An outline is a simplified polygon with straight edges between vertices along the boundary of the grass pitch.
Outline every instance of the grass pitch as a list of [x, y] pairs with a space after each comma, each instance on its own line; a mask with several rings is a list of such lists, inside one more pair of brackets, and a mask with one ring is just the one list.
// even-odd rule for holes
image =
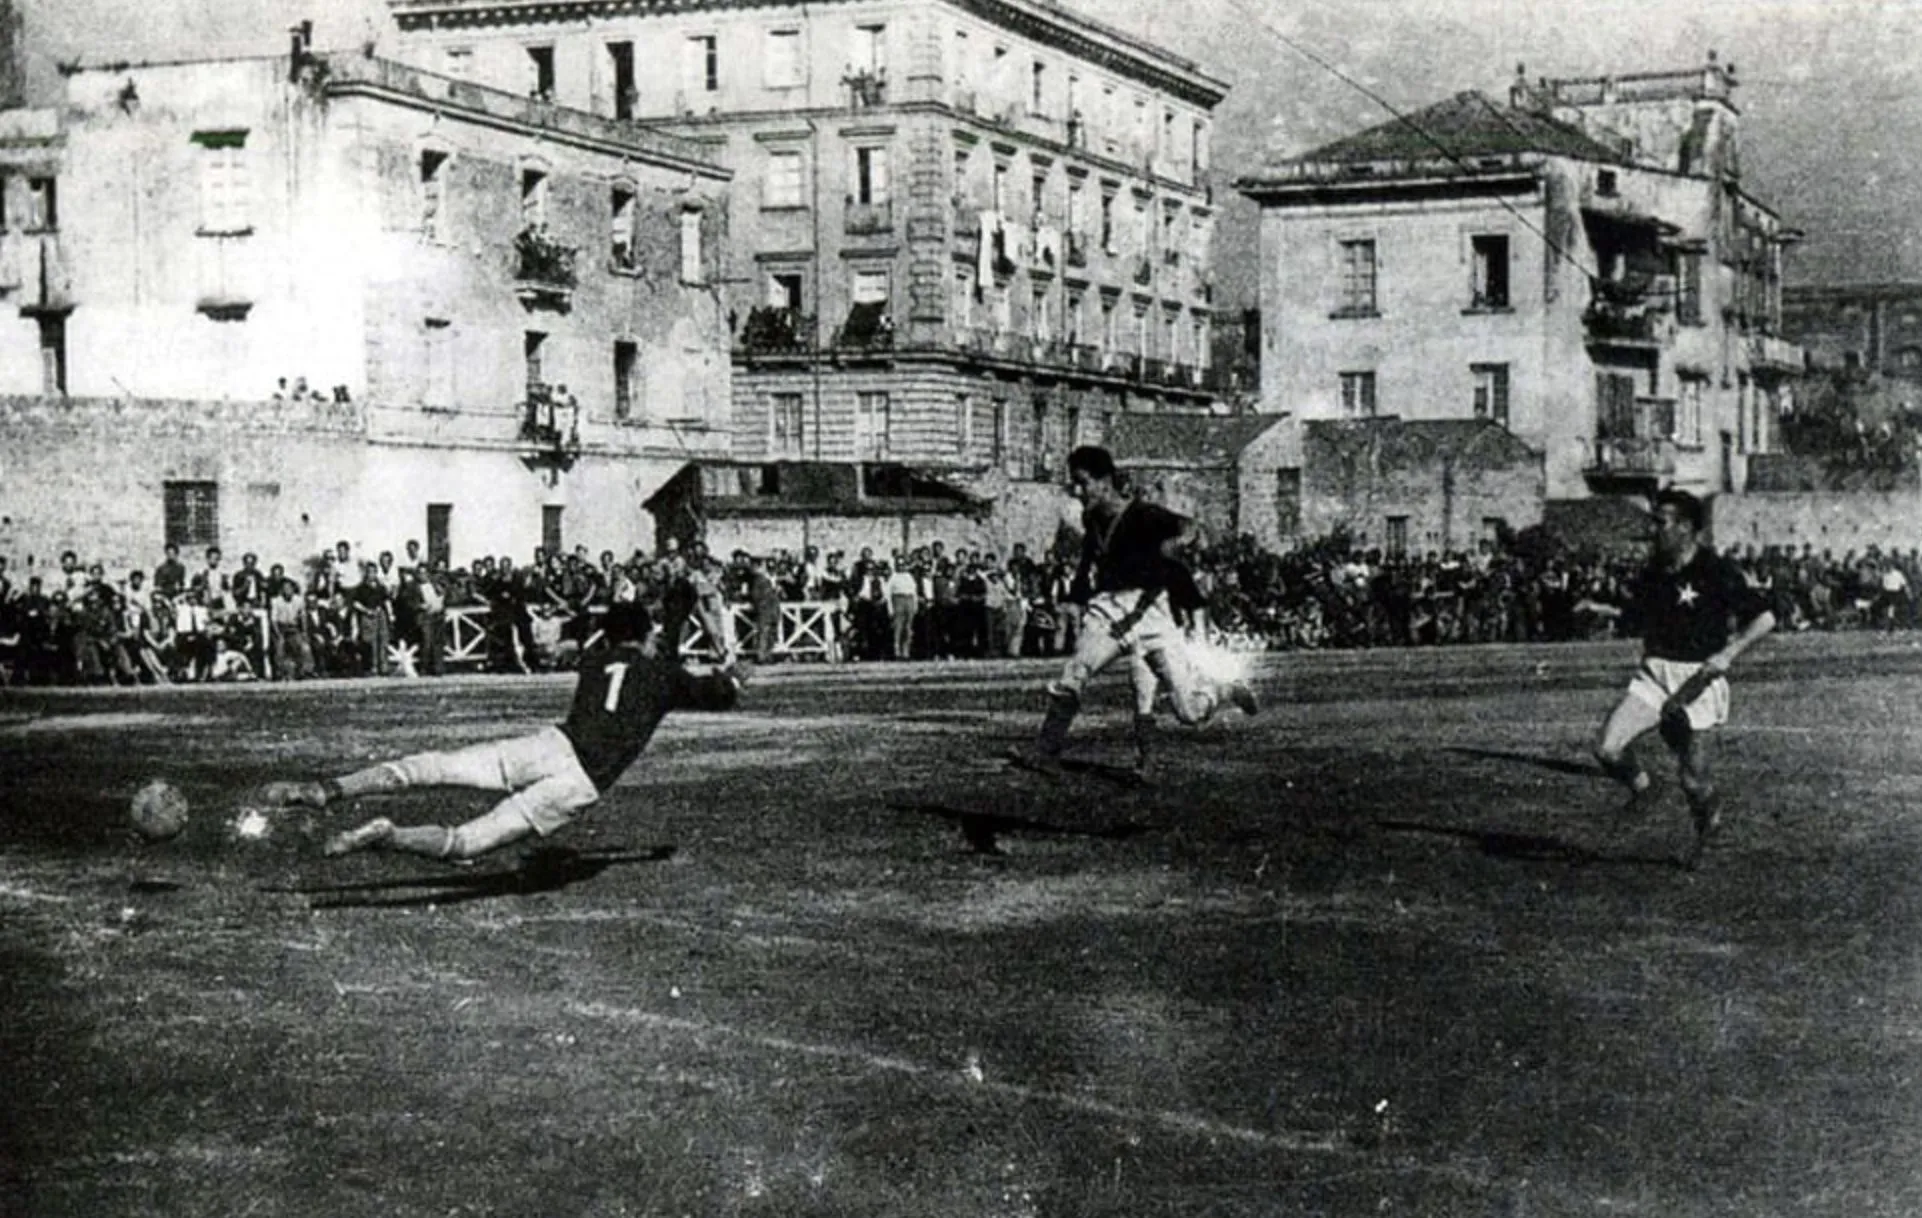
[[[1631, 649], [1613, 645], [1274, 656], [1261, 661], [1262, 715], [1166, 734], [1162, 782], [1134, 792], [1091, 773], [1059, 785], [1008, 772], [991, 758], [1032, 731], [1049, 665], [1034, 663], [773, 670], [730, 715], [671, 717], [650, 752], [584, 823], [555, 840], [459, 869], [381, 855], [321, 860], [323, 835], [377, 808], [399, 820], [463, 818], [488, 806], [484, 793], [414, 792], [323, 816], [283, 816], [260, 842], [231, 836], [251, 785], [527, 729], [565, 712], [562, 677], [0, 694], [0, 1215], [930, 1215], [1906, 1215], [1922, 1212], [1921, 652], [1901, 637], [1773, 639], [1744, 661], [1717, 762], [1732, 809], [1700, 872], [1680, 869], [1688, 819], [1659, 749], [1649, 757], [1663, 792], [1652, 816], [1625, 824], [1585, 745], [1629, 674]], [[194, 800], [194, 821], [173, 843], [143, 846], [126, 834], [127, 796], [158, 774]], [[1093, 761], [1126, 760], [1126, 697], [1117, 683], [1093, 693], [1076, 748]]]

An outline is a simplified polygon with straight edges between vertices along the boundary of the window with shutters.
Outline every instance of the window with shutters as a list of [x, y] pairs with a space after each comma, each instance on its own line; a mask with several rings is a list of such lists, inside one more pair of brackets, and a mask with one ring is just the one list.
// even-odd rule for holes
[[1635, 398], [1635, 377], [1626, 373], [1603, 372], [1597, 374], [1597, 436], [1601, 439], [1628, 439], [1637, 437]]
[[1385, 517], [1385, 527], [1384, 548], [1387, 554], [1394, 557], [1404, 557], [1407, 553], [1409, 519], [1406, 515]]
[[770, 428], [769, 447], [772, 456], [797, 458], [803, 456], [805, 443], [804, 396], [801, 392], [782, 391], [771, 394], [769, 410]]
[[614, 417], [621, 422], [633, 419], [639, 368], [639, 348], [635, 342], [628, 340], [616, 340], [613, 346], [614, 400]]
[[1376, 384], [1376, 375], [1373, 370], [1365, 371], [1348, 371], [1340, 373], [1340, 397], [1343, 416], [1350, 418], [1374, 417], [1377, 413]]
[[855, 421], [856, 459], [884, 459], [890, 454], [890, 394], [885, 391], [863, 391], [857, 394], [857, 411]]
[[1473, 397], [1473, 413], [1475, 418], [1492, 420], [1504, 427], [1509, 426], [1509, 364], [1471, 364], [1471, 372], [1474, 384]]
[[685, 208], [680, 213], [680, 281], [687, 285], [701, 285], [706, 283], [707, 279], [702, 247], [703, 239], [703, 211], [693, 208]]
[[169, 481], [163, 483], [163, 544], [195, 550], [219, 544], [217, 483], [209, 481]]
[[1343, 241], [1339, 243], [1340, 267], [1340, 303], [1335, 315], [1339, 317], [1375, 316], [1377, 312], [1377, 276], [1376, 243], [1371, 239]]
[[1510, 241], [1506, 234], [1476, 235], [1471, 239], [1472, 257], [1471, 310], [1502, 310], [1510, 308]]
[[639, 268], [639, 257], [636, 219], [638, 214], [637, 191], [632, 185], [618, 184], [611, 187], [609, 216], [610, 228], [610, 266], [617, 271], [631, 271]]
[[251, 232], [251, 205], [246, 142], [248, 133], [244, 130], [196, 131], [191, 140], [200, 147], [199, 166], [200, 206], [199, 234], [212, 236], [239, 235]]
[[804, 74], [802, 50], [802, 32], [798, 29], [768, 30], [763, 59], [763, 82], [766, 87], [778, 89], [794, 88], [804, 83]]
[[769, 208], [800, 208], [806, 206], [806, 195], [803, 154], [799, 151], [775, 150], [769, 152], [763, 191], [763, 206]]
[[424, 320], [423, 333], [426, 377], [423, 392], [423, 406], [434, 409], [452, 409], [456, 401], [456, 365], [452, 325], [447, 318], [429, 318]]

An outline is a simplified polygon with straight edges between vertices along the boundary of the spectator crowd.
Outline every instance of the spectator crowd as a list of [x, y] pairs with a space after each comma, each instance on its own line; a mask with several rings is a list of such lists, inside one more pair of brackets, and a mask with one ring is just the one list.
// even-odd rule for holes
[[[113, 574], [66, 551], [56, 570], [17, 578], [0, 555], [0, 675], [21, 683], [141, 684], [198, 681], [441, 674], [451, 655], [492, 671], [521, 672], [565, 666], [593, 639], [597, 610], [616, 601], [689, 604], [724, 649], [768, 661], [784, 657], [784, 605], [812, 602], [833, 622], [834, 660], [935, 660], [1058, 655], [1072, 648], [1077, 619], [1069, 598], [1075, 551], [1032, 555], [1019, 543], [1006, 555], [934, 543], [885, 555], [804, 549], [718, 559], [700, 543], [620, 560], [612, 551], [535, 552], [526, 564], [502, 554], [455, 568], [423, 557], [418, 541], [365, 558], [345, 542], [299, 563], [262, 566], [251, 552], [230, 568], [218, 547], [186, 559], [170, 544], [154, 568]], [[1341, 648], [1567, 640], [1635, 633], [1630, 592], [1645, 551], [1574, 552], [1524, 536], [1511, 544], [1480, 543], [1474, 551], [1395, 555], [1355, 548], [1338, 535], [1275, 554], [1245, 537], [1191, 554], [1193, 574], [1212, 630], [1252, 649]], [[1730, 552], [1788, 629], [1916, 628], [1922, 554], [1751, 547]], [[467, 626], [456, 650], [452, 618]]]

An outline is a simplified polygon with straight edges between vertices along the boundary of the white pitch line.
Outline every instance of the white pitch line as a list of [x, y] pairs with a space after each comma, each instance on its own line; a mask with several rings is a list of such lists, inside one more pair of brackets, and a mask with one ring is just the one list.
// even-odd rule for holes
[[1037, 1102], [1118, 1121], [1156, 1125], [1173, 1132], [1240, 1143], [1272, 1150], [1333, 1154], [1350, 1153], [1327, 1135], [1265, 1132], [1180, 1112], [1135, 1108], [1090, 1097], [1045, 1090], [1030, 1085], [979, 1078], [961, 1068], [939, 1069], [905, 1058], [874, 1053], [846, 1046], [815, 1044], [724, 1024], [599, 1003], [568, 1003], [569, 1013], [589, 1018], [624, 1021], [656, 1029], [737, 1040], [766, 1049], [820, 1059], [859, 1064], [873, 1070], [943, 1083], [956, 1088], [979, 1089], [1026, 1101]]

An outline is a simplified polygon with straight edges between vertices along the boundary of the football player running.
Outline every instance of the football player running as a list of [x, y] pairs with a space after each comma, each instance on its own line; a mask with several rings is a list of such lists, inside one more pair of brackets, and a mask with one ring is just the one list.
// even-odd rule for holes
[[376, 847], [450, 861], [469, 860], [535, 833], [545, 837], [565, 827], [601, 797], [642, 752], [667, 712], [683, 708], [722, 710], [735, 706], [746, 679], [746, 667], [738, 664], [703, 675], [692, 674], [662, 647], [661, 634], [642, 605], [630, 602], [611, 605], [602, 624], [610, 649], [584, 656], [570, 711], [564, 722], [519, 737], [490, 741], [451, 751], [423, 753], [375, 765], [338, 778], [269, 784], [263, 795], [271, 805], [325, 808], [367, 795], [423, 786], [452, 786], [506, 792], [508, 796], [488, 812], [461, 825], [399, 826], [382, 816], [331, 837], [323, 851], [331, 857]]
[[[1010, 750], [1009, 759], [1022, 767], [1056, 775], [1086, 684], [1118, 658], [1139, 656], [1167, 694], [1176, 717], [1185, 724], [1199, 724], [1213, 715], [1224, 697], [1251, 715], [1258, 709], [1253, 693], [1243, 681], [1220, 686], [1194, 670], [1167, 598], [1174, 561], [1193, 533], [1189, 521], [1163, 508], [1130, 496], [1120, 487], [1111, 453], [1099, 446], [1080, 446], [1068, 455], [1071, 491], [1083, 504], [1083, 545], [1069, 597], [1085, 606], [1074, 652], [1048, 690], [1049, 704], [1032, 746]], [[1152, 762], [1155, 685], [1137, 680], [1134, 731], [1137, 775], [1146, 776]]]
[[1601, 727], [1594, 753], [1605, 771], [1630, 790], [1630, 810], [1636, 810], [1650, 787], [1650, 775], [1627, 753], [1634, 740], [1659, 725], [1661, 737], [1677, 760], [1680, 783], [1692, 816], [1696, 838], [1684, 862], [1694, 868], [1720, 820], [1721, 804], [1709, 771], [1706, 733], [1727, 721], [1730, 695], [1726, 674], [1736, 659], [1775, 628], [1775, 617], [1732, 560], [1716, 555], [1704, 541], [1705, 504], [1692, 494], [1671, 488], [1655, 496], [1653, 554], [1634, 594], [1643, 633], [1643, 658], [1623, 697]]

